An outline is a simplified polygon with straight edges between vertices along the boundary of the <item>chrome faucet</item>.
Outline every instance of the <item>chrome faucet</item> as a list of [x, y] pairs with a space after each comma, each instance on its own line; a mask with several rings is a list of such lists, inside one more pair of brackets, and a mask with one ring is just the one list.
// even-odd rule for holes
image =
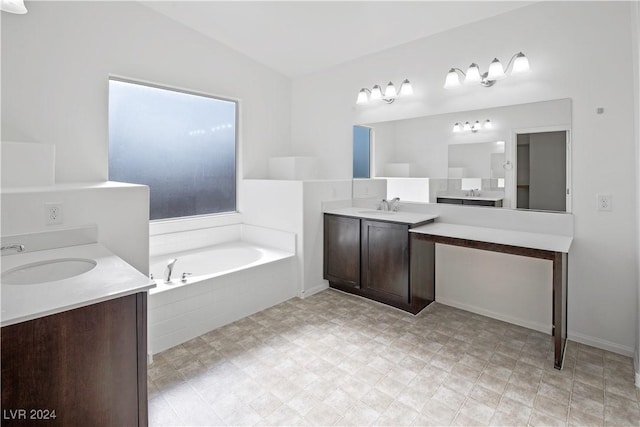
[[174, 266], [177, 261], [177, 258], [174, 258], [167, 263], [167, 266], [164, 273], [164, 282], [166, 283], [170, 283], [171, 281], [171, 277], [172, 271]]
[[386, 199], [382, 199], [378, 207], [378, 210], [387, 211], [389, 211], [389, 203]]
[[1, 251], [10, 250], [14, 250], [17, 252], [22, 252], [25, 250], [25, 246], [22, 244], [12, 244], [8, 245], [2, 246], [0, 248], [0, 253]]
[[398, 211], [399, 207], [400, 198], [398, 197], [394, 197], [389, 203], [389, 207], [391, 211], [396, 212]]

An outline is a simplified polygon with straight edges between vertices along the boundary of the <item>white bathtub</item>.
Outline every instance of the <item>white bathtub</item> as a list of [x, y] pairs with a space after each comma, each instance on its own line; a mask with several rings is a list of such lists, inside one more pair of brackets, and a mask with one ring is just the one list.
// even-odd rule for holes
[[[241, 241], [236, 241], [207, 247], [160, 255], [150, 258], [150, 271], [157, 285], [150, 294], [158, 293], [178, 287], [191, 284], [249, 268], [291, 257], [294, 254], [271, 248], [263, 247]], [[165, 283], [164, 276], [168, 262], [177, 259], [174, 265], [170, 283]], [[191, 273], [184, 276], [187, 280], [182, 280], [183, 273]]]
[[[179, 233], [161, 238], [162, 253], [150, 257], [150, 272], [154, 278], [157, 286], [148, 293], [149, 353], [154, 354], [189, 340], [217, 328], [297, 296], [295, 249], [295, 234], [281, 239], [290, 243], [277, 249], [267, 245], [278, 240], [278, 231], [245, 226], [239, 234], [240, 240], [220, 242], [201, 248], [184, 250], [186, 241], [192, 241], [193, 234]], [[164, 283], [164, 272], [170, 259], [176, 259], [170, 283]], [[236, 234], [234, 230], [207, 230], [197, 234]], [[172, 241], [182, 250], [170, 251]], [[182, 282], [181, 277], [184, 272], [193, 273]]]

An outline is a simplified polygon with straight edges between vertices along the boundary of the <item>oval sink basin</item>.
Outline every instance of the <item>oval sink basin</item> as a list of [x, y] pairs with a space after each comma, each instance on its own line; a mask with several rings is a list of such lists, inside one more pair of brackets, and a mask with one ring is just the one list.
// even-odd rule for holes
[[362, 214], [373, 215], [391, 215], [396, 213], [392, 211], [372, 210], [363, 210], [358, 212]]
[[24, 285], [55, 281], [71, 278], [87, 272], [96, 267], [96, 261], [90, 259], [74, 258], [61, 258], [31, 263], [19, 266], [8, 270], [2, 273], [0, 277], [1, 284], [16, 285]]

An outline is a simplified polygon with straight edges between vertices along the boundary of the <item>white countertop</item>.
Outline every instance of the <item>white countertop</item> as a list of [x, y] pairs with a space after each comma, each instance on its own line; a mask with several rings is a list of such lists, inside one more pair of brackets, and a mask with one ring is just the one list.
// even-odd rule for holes
[[34, 284], [11, 285], [2, 283], [1, 288], [2, 295], [1, 306], [1, 325], [5, 326], [124, 296], [145, 291], [155, 286], [150, 279], [98, 243], [89, 244], [2, 256], [2, 272], [23, 265], [50, 259], [71, 258], [91, 259], [97, 262], [96, 266], [88, 272], [66, 279]]
[[336, 208], [324, 210], [324, 213], [360, 218], [382, 221], [387, 221], [412, 225], [417, 224], [436, 219], [437, 215], [422, 213], [398, 211], [397, 212], [376, 210], [375, 209], [359, 207], [345, 207], [343, 208]]
[[482, 227], [444, 223], [434, 222], [436, 223], [427, 224], [411, 229], [410, 232], [486, 242], [543, 250], [568, 253], [572, 242], [572, 237], [568, 236], [528, 232]]
[[437, 198], [459, 199], [469, 200], [488, 201], [499, 201], [504, 199], [504, 196], [500, 197], [480, 196], [466, 196], [444, 195], [438, 195]]

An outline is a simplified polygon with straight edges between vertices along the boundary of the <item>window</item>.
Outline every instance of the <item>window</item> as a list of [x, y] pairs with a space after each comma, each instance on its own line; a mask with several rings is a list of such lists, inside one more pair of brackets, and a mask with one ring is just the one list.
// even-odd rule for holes
[[114, 79], [109, 79], [109, 180], [142, 184], [150, 186], [150, 220], [230, 212], [236, 212], [236, 182], [237, 102], [203, 95]]

